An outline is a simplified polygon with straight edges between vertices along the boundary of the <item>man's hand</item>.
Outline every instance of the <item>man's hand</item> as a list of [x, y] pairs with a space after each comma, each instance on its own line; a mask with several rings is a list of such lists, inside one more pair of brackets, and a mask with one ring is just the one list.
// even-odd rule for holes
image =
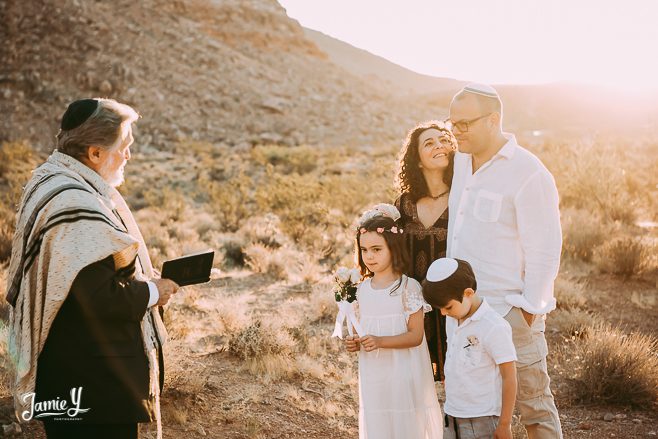
[[361, 345], [363, 346], [366, 352], [368, 352], [381, 348], [381, 337], [376, 336], [372, 335], [367, 335], [361, 339], [360, 340]]
[[163, 306], [167, 304], [172, 295], [178, 292], [179, 288], [178, 284], [173, 281], [169, 279], [153, 279], [150, 281], [155, 284], [158, 290], [159, 294], [159, 301], [154, 305], [159, 306]]
[[351, 336], [347, 335], [344, 341], [345, 348], [346, 347], [347, 352], [358, 352], [360, 349], [360, 340], [358, 336]]
[[528, 312], [521, 308], [522, 315], [529, 326], [533, 326], [532, 325], [536, 316], [535, 314], [528, 313]]
[[513, 439], [511, 428], [511, 424], [507, 423], [499, 423], [494, 433], [494, 439]]

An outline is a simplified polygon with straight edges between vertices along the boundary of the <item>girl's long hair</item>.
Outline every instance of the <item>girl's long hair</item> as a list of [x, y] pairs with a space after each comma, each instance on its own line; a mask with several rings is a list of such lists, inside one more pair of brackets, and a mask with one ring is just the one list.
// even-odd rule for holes
[[[410, 259], [404, 235], [398, 231], [398, 233], [391, 232], [391, 227], [398, 227], [397, 223], [390, 217], [382, 216], [376, 216], [359, 225], [356, 235], [355, 242], [355, 258], [361, 274], [364, 279], [375, 275], [367, 267], [363, 259], [360, 244], [360, 238], [361, 234], [359, 230], [363, 228], [369, 231], [375, 231], [379, 228], [385, 229], [382, 235], [391, 254], [392, 269], [397, 274], [401, 275], [408, 272], [408, 268], [410, 265]], [[402, 277], [396, 286], [391, 293], [400, 287]]]
[[[408, 193], [414, 202], [430, 194], [428, 187], [423, 174], [419, 167], [420, 159], [418, 149], [419, 136], [425, 131], [432, 128], [436, 129], [443, 133], [447, 134], [455, 147], [457, 143], [453, 134], [443, 121], [431, 120], [417, 125], [407, 133], [405, 142], [399, 154], [399, 160], [397, 182], [400, 194]], [[454, 169], [454, 151], [449, 154], [449, 163], [443, 174], [443, 182], [449, 187], [451, 186]]]

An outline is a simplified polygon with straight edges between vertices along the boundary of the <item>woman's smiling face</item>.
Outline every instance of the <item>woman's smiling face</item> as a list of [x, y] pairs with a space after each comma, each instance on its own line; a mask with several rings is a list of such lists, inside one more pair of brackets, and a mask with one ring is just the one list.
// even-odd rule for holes
[[428, 170], [444, 169], [449, 166], [450, 153], [455, 150], [449, 134], [435, 128], [429, 128], [421, 133], [418, 139], [418, 152], [421, 164], [423, 169]]

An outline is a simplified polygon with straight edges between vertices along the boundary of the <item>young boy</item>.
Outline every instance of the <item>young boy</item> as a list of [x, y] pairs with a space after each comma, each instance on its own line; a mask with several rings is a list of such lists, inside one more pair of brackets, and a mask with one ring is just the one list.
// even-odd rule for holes
[[433, 262], [429, 268], [423, 286], [423, 295], [426, 301], [447, 316], [446, 329], [448, 346], [445, 364], [445, 383], [446, 401], [444, 406], [445, 426], [444, 439], [457, 438], [481, 438], [512, 439], [511, 423], [517, 387], [515, 362], [517, 358], [510, 325], [476, 293], [477, 285], [474, 273], [469, 263], [460, 259], [442, 258]]

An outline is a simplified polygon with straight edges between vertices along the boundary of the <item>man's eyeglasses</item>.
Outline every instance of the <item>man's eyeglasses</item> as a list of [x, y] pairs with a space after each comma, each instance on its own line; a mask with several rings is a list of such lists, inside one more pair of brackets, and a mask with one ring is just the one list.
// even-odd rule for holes
[[448, 119], [445, 122], [452, 131], [458, 130], [461, 132], [469, 132], [469, 126], [474, 123], [492, 114], [493, 113], [489, 113], [473, 119], [454, 122]]

